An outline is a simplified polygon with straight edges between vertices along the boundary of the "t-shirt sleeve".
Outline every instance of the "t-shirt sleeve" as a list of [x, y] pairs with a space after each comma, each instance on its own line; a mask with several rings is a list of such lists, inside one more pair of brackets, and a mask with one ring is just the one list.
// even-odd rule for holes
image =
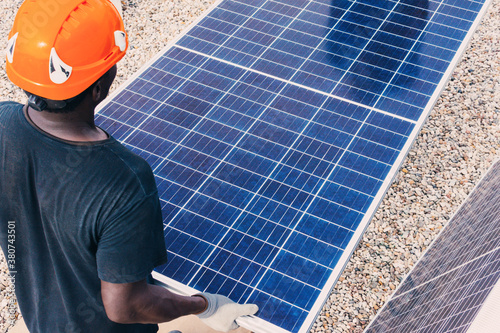
[[96, 255], [98, 275], [101, 280], [112, 283], [130, 283], [145, 279], [155, 267], [165, 263], [167, 259], [160, 205], [157, 193], [154, 193], [128, 205], [119, 213], [103, 224]]

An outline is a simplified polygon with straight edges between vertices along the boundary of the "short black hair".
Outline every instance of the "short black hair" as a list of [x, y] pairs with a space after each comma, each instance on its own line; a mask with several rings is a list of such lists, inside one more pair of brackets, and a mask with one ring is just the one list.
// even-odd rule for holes
[[87, 94], [91, 93], [93, 86], [94, 88], [95, 82], [92, 85], [76, 96], [66, 100], [53, 100], [45, 98], [39, 96], [26, 91], [25, 92], [28, 97], [28, 102], [29, 106], [38, 111], [44, 111], [52, 113], [70, 113], [76, 110], [76, 107], [80, 104]]

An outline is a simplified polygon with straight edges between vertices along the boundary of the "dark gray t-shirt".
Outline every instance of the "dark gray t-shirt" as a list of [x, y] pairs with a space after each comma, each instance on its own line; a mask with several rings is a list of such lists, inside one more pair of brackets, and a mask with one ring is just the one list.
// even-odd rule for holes
[[153, 268], [166, 262], [166, 254], [160, 205], [153, 174], [147, 162], [129, 151], [113, 138], [97, 142], [85, 143], [66, 142], [41, 131], [25, 117], [21, 103], [0, 102], [0, 243], [15, 279], [16, 293], [21, 311], [30, 332], [157, 332], [158, 325], [124, 325], [111, 322], [105, 314], [100, 292], [100, 280], [115, 283], [129, 283], [147, 278]]

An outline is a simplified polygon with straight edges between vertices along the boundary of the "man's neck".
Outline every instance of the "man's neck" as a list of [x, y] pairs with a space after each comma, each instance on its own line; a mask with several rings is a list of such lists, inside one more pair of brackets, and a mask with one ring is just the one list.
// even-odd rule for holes
[[95, 126], [94, 119], [94, 111], [91, 109], [85, 110], [77, 110], [67, 113], [53, 113], [45, 111], [39, 112], [29, 107], [27, 107], [26, 113], [29, 118], [38, 128], [47, 133], [58, 138], [69, 141], [82, 142], [91, 142], [104, 140], [108, 138], [107, 134], [99, 128]]

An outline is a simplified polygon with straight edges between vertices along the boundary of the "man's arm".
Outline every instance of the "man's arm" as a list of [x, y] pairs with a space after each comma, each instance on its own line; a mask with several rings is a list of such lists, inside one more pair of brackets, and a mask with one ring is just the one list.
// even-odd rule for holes
[[203, 297], [195, 296], [183, 296], [175, 294], [162, 287], [149, 284], [144, 280], [132, 283], [126, 283], [118, 284], [106, 282], [101, 280], [101, 293], [104, 306], [107, 315], [110, 320], [121, 324], [141, 323], [145, 324], [166, 322], [182, 316], [201, 313], [207, 308], [207, 302]]

